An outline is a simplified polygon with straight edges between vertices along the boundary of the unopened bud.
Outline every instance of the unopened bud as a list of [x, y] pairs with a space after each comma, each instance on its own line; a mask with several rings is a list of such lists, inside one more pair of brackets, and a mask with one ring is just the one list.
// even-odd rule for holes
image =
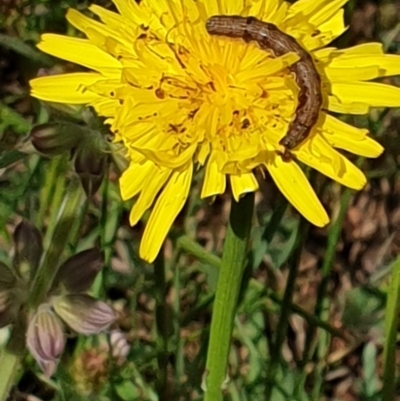
[[32, 318], [29, 323], [26, 340], [28, 349], [37, 362], [44, 374], [49, 377], [55, 373], [59, 358], [63, 352], [65, 347], [65, 337], [62, 323], [52, 310], [50, 304], [42, 304], [36, 313]]
[[56, 285], [60, 283], [63, 284], [68, 292], [78, 293], [87, 291], [92, 284], [97, 274], [103, 266], [104, 262], [102, 252], [97, 248], [93, 248], [81, 252], [73, 256], [61, 265], [54, 281]]
[[42, 243], [42, 237], [40, 231], [30, 223], [26, 221], [22, 221], [16, 228], [14, 232], [15, 253], [14, 262], [15, 266], [18, 268], [20, 275], [28, 281], [33, 278], [39, 264], [43, 248]]
[[102, 182], [105, 172], [107, 160], [107, 154], [97, 146], [94, 140], [85, 143], [76, 150], [74, 166], [76, 172], [81, 180], [82, 186], [87, 196], [90, 197], [96, 193]]
[[12, 270], [8, 266], [1, 262], [0, 263], [0, 291], [5, 290], [7, 290], [13, 287], [15, 287], [14, 286], [16, 282], [16, 278]]
[[111, 307], [110, 307], [105, 303], [90, 296], [85, 294], [68, 294], [53, 298], [53, 305], [54, 309], [58, 315], [68, 326], [78, 333], [86, 335], [89, 335], [101, 332], [105, 330], [115, 321], [116, 317]]
[[88, 130], [85, 128], [72, 123], [62, 122], [64, 123], [50, 122], [52, 123], [47, 123], [36, 126], [30, 131], [30, 138], [33, 145], [37, 151], [47, 156], [54, 156], [62, 153], [66, 151], [69, 151], [77, 145], [79, 141], [83, 139]]
[[127, 355], [129, 354], [130, 348], [125, 335], [120, 331], [118, 330], [113, 330], [110, 334], [110, 343], [112, 350], [112, 355], [118, 362], [122, 362], [126, 360]]

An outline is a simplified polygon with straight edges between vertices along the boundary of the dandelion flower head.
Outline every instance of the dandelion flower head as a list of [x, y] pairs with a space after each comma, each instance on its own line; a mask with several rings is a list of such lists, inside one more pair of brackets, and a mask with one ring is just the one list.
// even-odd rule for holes
[[[343, 7], [347, 0], [299, 0], [293, 4], [280, 0], [119, 0], [113, 0], [118, 12], [113, 12], [95, 5], [89, 7], [95, 18], [90, 18], [71, 8], [67, 13], [67, 20], [87, 38], [77, 38], [44, 33], [38, 46], [43, 52], [82, 65], [91, 71], [36, 78], [30, 82], [33, 96], [47, 101], [90, 105], [107, 121], [117, 140], [123, 144], [130, 164], [119, 180], [123, 199], [136, 198], [130, 214], [130, 224], [136, 224], [147, 209], [151, 211], [140, 246], [140, 256], [150, 262], [154, 260], [173, 222], [187, 200], [194, 171], [204, 166], [201, 198], [212, 197], [225, 192], [228, 181], [236, 201], [244, 194], [259, 189], [253, 170], [260, 168], [268, 171], [282, 193], [302, 215], [317, 226], [324, 226], [330, 220], [299, 165], [299, 161], [349, 188], [361, 189], [366, 181], [364, 174], [341, 154], [340, 149], [365, 157], [377, 157], [384, 149], [368, 135], [368, 130], [352, 127], [329, 113], [367, 114], [371, 107], [400, 107], [400, 89], [370, 80], [400, 73], [400, 57], [384, 54], [380, 43], [366, 43], [342, 50], [326, 46], [345, 31]], [[277, 58], [273, 52], [260, 49], [256, 43], [208, 35], [205, 26], [207, 19], [215, 15], [252, 16], [275, 25], [283, 32], [293, 37], [312, 57], [321, 79], [323, 102], [318, 121], [307, 139], [292, 152], [293, 158], [288, 161], [283, 160], [279, 141], [286, 133], [295, 111], [299, 89], [289, 67], [300, 59], [292, 51]]]

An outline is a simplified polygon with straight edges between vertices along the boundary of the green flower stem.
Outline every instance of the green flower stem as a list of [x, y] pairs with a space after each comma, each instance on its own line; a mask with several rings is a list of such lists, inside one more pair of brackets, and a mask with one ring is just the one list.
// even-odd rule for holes
[[226, 236], [214, 304], [206, 366], [206, 391], [204, 401], [222, 401], [223, 397], [222, 390], [227, 374], [227, 366], [236, 307], [245, 265], [245, 261], [253, 214], [254, 202], [254, 194], [250, 193], [240, 199], [238, 203], [232, 201], [229, 223]]
[[281, 359], [281, 349], [287, 334], [288, 320], [291, 313], [291, 308], [300, 259], [303, 247], [303, 242], [307, 235], [308, 227], [308, 223], [303, 219], [301, 219], [300, 226], [297, 233], [295, 249], [294, 252], [289, 261], [289, 273], [281, 307], [280, 314], [272, 349], [270, 351], [270, 362], [268, 370], [265, 391], [265, 401], [272, 401], [272, 394]]
[[60, 262], [60, 258], [66, 247], [70, 239], [71, 231], [84, 198], [82, 189], [77, 181], [74, 181], [63, 195], [63, 200], [60, 206], [57, 210], [52, 209], [54, 218], [50, 226], [55, 228], [50, 230], [51, 235], [46, 235], [44, 243], [45, 247], [40, 266], [37, 272], [33, 283], [29, 301], [29, 306], [35, 308], [42, 303], [51, 287]]

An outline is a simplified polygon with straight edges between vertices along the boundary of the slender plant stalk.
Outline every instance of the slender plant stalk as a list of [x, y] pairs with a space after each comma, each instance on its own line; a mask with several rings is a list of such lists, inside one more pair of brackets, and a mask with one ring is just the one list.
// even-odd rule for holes
[[36, 227], [39, 229], [43, 228], [46, 213], [49, 209], [49, 204], [51, 203], [56, 192], [55, 190], [55, 186], [65, 185], [65, 156], [60, 156], [52, 158], [48, 169], [46, 169], [45, 178], [44, 184], [40, 191], [39, 208], [34, 218]]
[[[334, 262], [337, 244], [338, 244], [344, 221], [352, 195], [351, 190], [345, 189], [342, 195], [340, 203], [340, 209], [337, 218], [331, 227], [328, 234], [327, 245], [325, 256], [321, 270], [322, 281], [318, 288], [316, 304], [314, 311], [314, 314], [318, 319], [327, 321], [328, 317], [328, 313], [324, 313], [324, 308], [327, 291], [330, 278], [331, 269]], [[305, 378], [305, 367], [312, 357], [316, 344], [317, 327], [311, 324], [307, 332], [305, 348], [301, 365], [302, 373], [302, 382]], [[315, 386], [318, 386], [318, 380], [315, 381]], [[329, 336], [325, 338], [329, 341]]]
[[273, 237], [278, 229], [281, 222], [286, 211], [288, 207], [288, 203], [286, 199], [284, 199], [282, 195], [279, 194], [280, 201], [277, 206], [273, 213], [269, 222], [265, 228], [262, 236], [263, 240], [269, 243], [272, 241]]
[[[347, 339], [345, 333], [338, 329], [332, 326], [326, 321], [320, 319], [314, 315], [307, 312], [307, 311], [295, 304], [291, 303], [290, 306], [291, 313], [295, 314], [301, 317], [309, 323], [307, 324], [313, 325], [322, 329], [328, 332], [331, 336], [338, 337], [343, 339]], [[267, 295], [270, 299], [282, 307], [283, 300], [278, 297], [275, 293], [271, 293]]]
[[[342, 195], [340, 203], [340, 210], [338, 216], [336, 220], [329, 231], [328, 238], [327, 247], [324, 260], [322, 267], [321, 272], [323, 279], [329, 277], [336, 253], [336, 249], [339, 239], [341, 233], [343, 228], [343, 224], [349, 205], [352, 195], [352, 191], [349, 189], [345, 189]], [[326, 292], [326, 283], [324, 289]]]
[[173, 325], [175, 348], [176, 349], [175, 356], [174, 372], [175, 374], [175, 388], [179, 389], [179, 396], [181, 396], [181, 387], [182, 379], [185, 373], [184, 353], [183, 344], [184, 342], [181, 337], [180, 328], [180, 322], [179, 317], [181, 304], [180, 303], [181, 275], [179, 263], [175, 263], [173, 285], [175, 294], [172, 307], [173, 309]]
[[170, 399], [171, 391], [167, 380], [168, 374], [168, 342], [170, 330], [169, 319], [169, 311], [166, 302], [167, 288], [164, 256], [162, 251], [161, 251], [155, 261], [154, 266], [155, 288], [154, 287], [156, 302], [156, 323], [158, 334], [158, 348], [157, 352], [158, 368], [157, 390], [159, 401], [166, 401]]
[[385, 315], [385, 331], [384, 356], [384, 360], [383, 364], [384, 368], [383, 378], [382, 401], [394, 401], [396, 394], [396, 349], [398, 316], [400, 312], [400, 258], [398, 257], [393, 266], [393, 270], [388, 290], [387, 301]]
[[63, 200], [59, 209], [53, 212], [54, 217], [53, 222], [54, 228], [51, 232], [50, 238], [46, 235], [44, 243], [45, 247], [40, 266], [34, 280], [29, 301], [29, 305], [34, 308], [43, 302], [52, 284], [60, 262], [60, 257], [65, 249], [70, 239], [70, 234], [80, 208], [84, 199], [82, 190], [78, 182], [74, 181], [63, 195]]
[[280, 314], [272, 349], [270, 351], [270, 358], [271, 358], [268, 370], [265, 391], [265, 401], [272, 401], [272, 394], [281, 359], [281, 349], [287, 334], [288, 320], [291, 313], [291, 308], [300, 259], [302, 251], [304, 239], [306, 238], [308, 227], [308, 223], [303, 219], [302, 219], [297, 233], [296, 244], [294, 248], [294, 252], [290, 259], [289, 266], [289, 273], [281, 307]]
[[49, 198], [48, 210], [54, 211], [49, 215], [51, 216], [47, 225], [45, 235], [43, 239], [43, 245], [45, 249], [49, 248], [54, 235], [55, 228], [56, 228], [59, 221], [58, 215], [55, 211], [59, 211], [64, 200], [65, 193], [66, 187], [66, 183], [65, 170], [59, 169], [56, 176], [60, 174], [61, 176], [56, 181], [52, 189], [52, 192]]
[[216, 268], [220, 268], [221, 264], [221, 260], [218, 256], [214, 255], [207, 251], [200, 245], [196, 242], [187, 236], [182, 236], [177, 239], [177, 246], [186, 252], [194, 256], [199, 260]]
[[247, 194], [237, 202], [232, 201], [228, 228], [226, 236], [214, 303], [206, 366], [205, 383], [206, 391], [204, 401], [223, 401], [223, 384], [227, 376], [227, 366], [234, 320], [239, 292], [240, 290], [252, 220], [254, 204], [254, 194]]

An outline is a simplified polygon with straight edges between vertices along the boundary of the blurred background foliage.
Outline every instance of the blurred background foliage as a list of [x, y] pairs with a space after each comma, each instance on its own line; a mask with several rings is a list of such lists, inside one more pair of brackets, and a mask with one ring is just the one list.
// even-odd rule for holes
[[[154, 276], [152, 267], [139, 260], [136, 253], [143, 226], [130, 227], [128, 219], [131, 202], [121, 203], [117, 178], [126, 165], [116, 145], [110, 143], [107, 131], [90, 110], [43, 103], [29, 97], [28, 80], [38, 75], [77, 71], [78, 67], [40, 53], [35, 47], [42, 32], [79, 35], [64, 19], [68, 6], [85, 11], [90, 2], [77, 0], [0, 0], [0, 262], [8, 267], [16, 265], [15, 229], [22, 220], [36, 227], [43, 239], [43, 257], [50, 269], [85, 249], [101, 249], [105, 261], [89, 293], [113, 306], [117, 317], [109, 333], [86, 337], [70, 335], [56, 374], [50, 379], [44, 376], [31, 356], [23, 355], [9, 400], [114, 400], [121, 401], [150, 400], [200, 400], [212, 304], [229, 208], [229, 196], [220, 197], [212, 203], [199, 201], [200, 172], [194, 182], [190, 200], [178, 219], [166, 245], [167, 266], [165, 277]], [[400, 380], [394, 369], [400, 365], [397, 311], [399, 282], [400, 216], [400, 110], [374, 110], [367, 116], [347, 118], [351, 123], [368, 129], [387, 150], [376, 160], [355, 160], [368, 175], [369, 182], [364, 190], [356, 193], [344, 189], [325, 178], [310, 172], [313, 184], [336, 223], [327, 228], [304, 227], [296, 213], [289, 207], [268, 176], [262, 180], [262, 189], [256, 196], [257, 222], [254, 226], [247, 270], [234, 330], [226, 389], [227, 399], [232, 401], [263, 400], [268, 386], [273, 386], [273, 401], [305, 400], [366, 401], [390, 400], [391, 391], [400, 394]], [[380, 41], [388, 53], [400, 53], [400, 0], [351, 0], [345, 8], [349, 30], [333, 44], [340, 48], [371, 41]], [[287, 332], [282, 340], [281, 355], [272, 346], [282, 310], [282, 298], [292, 263], [297, 265], [293, 303], [285, 306], [289, 313]], [[59, 131], [72, 140], [61, 144], [42, 139]], [[67, 201], [78, 207], [65, 222], [59, 222]], [[15, 334], [8, 326], [0, 330], [0, 348]], [[278, 380], [270, 383], [269, 370], [273, 363], [278, 368]], [[113, 10], [110, 0], [99, 0], [93, 2]], [[46, 296], [48, 288], [37, 295], [39, 304]], [[383, 377], [390, 381], [391, 390], [383, 386]], [[0, 383], [4, 366], [0, 358]], [[40, 130], [31, 128], [46, 123]], [[391, 80], [399, 86], [400, 79]]]

